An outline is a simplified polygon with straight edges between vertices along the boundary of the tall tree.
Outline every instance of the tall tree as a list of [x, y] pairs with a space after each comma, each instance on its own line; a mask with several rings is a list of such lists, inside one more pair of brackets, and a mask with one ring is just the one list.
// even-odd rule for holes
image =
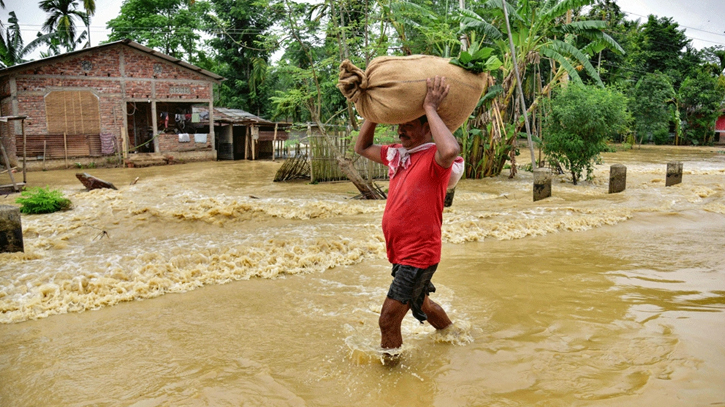
[[699, 59], [693, 57], [695, 53], [691, 46], [691, 42], [683, 30], [679, 29], [679, 25], [669, 17], [658, 17], [650, 14], [646, 23], [642, 24], [642, 30], [636, 39], [638, 43], [638, 49], [634, 50], [631, 57], [632, 63], [640, 69], [634, 75], [635, 80], [645, 73], [651, 73], [660, 72], [667, 75], [671, 78], [673, 85], [677, 88], [688, 75], [692, 64], [699, 65]]
[[639, 79], [631, 93], [629, 100], [629, 107], [634, 119], [634, 128], [640, 141], [658, 137], [663, 133], [667, 135], [671, 116], [668, 104], [672, 102], [675, 96], [675, 92], [670, 81], [669, 77], [661, 73], [651, 74], [648, 73]]
[[713, 142], [715, 120], [720, 114], [725, 96], [725, 84], [721, 77], [713, 75], [706, 69], [701, 69], [696, 76], [690, 77], [684, 80], [679, 90], [679, 98], [686, 122], [684, 134], [686, 141], [696, 145], [709, 144]]
[[[83, 26], [87, 26], [88, 15], [79, 9], [76, 0], [41, 0], [39, 4], [41, 9], [47, 13], [47, 18], [42, 27], [42, 31], [48, 34], [53, 34], [58, 43], [67, 51], [72, 51], [87, 38], [87, 32], [77, 33], [76, 20], [80, 20]], [[53, 44], [51, 44], [51, 49], [54, 49]]]
[[270, 0], [211, 0], [211, 8], [213, 12], [206, 16], [207, 30], [213, 37], [208, 41], [209, 46], [216, 51], [214, 57], [219, 66], [215, 71], [227, 79], [220, 87], [220, 103], [228, 107], [244, 109], [258, 115], [268, 116], [271, 112], [264, 86], [268, 76], [271, 54], [279, 44], [269, 41], [272, 27], [283, 15], [280, 4]]
[[83, 0], [83, 7], [87, 16], [86, 22], [87, 42], [86, 48], [91, 46], [90, 16], [91, 18], [94, 14], [95, 16], [96, 8], [95, 0]]
[[603, 30], [612, 37], [627, 53], [618, 52], [605, 47], [600, 49], [593, 49], [592, 59], [592, 63], [596, 68], [598, 73], [605, 84], [614, 84], [619, 83], [631, 77], [631, 69], [626, 64], [627, 56], [631, 53], [630, 51], [636, 44], [633, 39], [638, 31], [640, 26], [639, 21], [629, 21], [624, 19], [625, 14], [621, 10], [618, 4], [613, 0], [598, 0], [589, 11], [587, 15], [589, 19], [606, 21], [607, 27]]
[[209, 3], [205, 1], [179, 0], [124, 0], [119, 16], [109, 21], [106, 26], [112, 30], [108, 40], [113, 41], [125, 39], [130, 39], [171, 56], [194, 63], [200, 58], [201, 50], [200, 35], [203, 28], [202, 16], [209, 10]]

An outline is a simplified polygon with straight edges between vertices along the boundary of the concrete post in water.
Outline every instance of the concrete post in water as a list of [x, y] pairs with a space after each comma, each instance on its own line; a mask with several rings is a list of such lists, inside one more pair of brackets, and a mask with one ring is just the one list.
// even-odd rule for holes
[[666, 186], [676, 185], [682, 182], [683, 162], [671, 162], [667, 164]]
[[547, 168], [536, 168], [534, 171], [534, 175], [533, 198], [534, 202], [551, 196], [551, 170]]
[[452, 203], [454, 198], [455, 190], [455, 186], [454, 188], [448, 189], [444, 200], [444, 207], [448, 207], [452, 206]]
[[0, 205], [0, 252], [23, 252], [24, 250], [20, 213], [19, 208], [9, 205]]
[[609, 193], [618, 193], [624, 191], [626, 188], [626, 173], [627, 167], [621, 164], [614, 164], [610, 166], [609, 191]]

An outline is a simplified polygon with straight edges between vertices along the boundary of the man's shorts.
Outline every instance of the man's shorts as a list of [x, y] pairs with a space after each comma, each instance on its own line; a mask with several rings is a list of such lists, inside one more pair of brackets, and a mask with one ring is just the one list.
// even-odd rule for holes
[[394, 279], [390, 286], [387, 297], [398, 301], [405, 304], [409, 304], [414, 317], [421, 322], [427, 320], [427, 315], [423, 312], [421, 308], [426, 296], [430, 293], [435, 292], [435, 288], [431, 281], [431, 279], [437, 268], [437, 264], [424, 269], [398, 264], [393, 264], [392, 271], [392, 275]]

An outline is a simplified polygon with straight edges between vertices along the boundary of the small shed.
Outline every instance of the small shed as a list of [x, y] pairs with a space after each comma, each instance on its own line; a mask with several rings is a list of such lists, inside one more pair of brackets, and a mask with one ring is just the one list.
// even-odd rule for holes
[[[289, 129], [292, 124], [284, 122], [272, 122], [240, 109], [215, 107], [213, 116], [215, 140], [218, 160], [235, 160], [246, 159], [250, 160], [263, 159], [274, 159], [283, 155], [285, 141], [289, 139]], [[201, 125], [208, 125], [208, 110], [204, 107], [198, 107], [193, 110], [201, 115]]]

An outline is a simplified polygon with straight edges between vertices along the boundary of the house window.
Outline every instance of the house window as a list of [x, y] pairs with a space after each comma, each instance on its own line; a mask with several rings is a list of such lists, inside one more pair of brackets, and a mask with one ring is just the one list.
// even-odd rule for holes
[[45, 103], [48, 133], [49, 135], [60, 134], [76, 135], [91, 134], [100, 134], [99, 98], [90, 91], [53, 91], [45, 96]]
[[174, 94], [189, 94], [192, 92], [191, 91], [190, 87], [186, 86], [171, 86], [170, 89], [169, 93]]

